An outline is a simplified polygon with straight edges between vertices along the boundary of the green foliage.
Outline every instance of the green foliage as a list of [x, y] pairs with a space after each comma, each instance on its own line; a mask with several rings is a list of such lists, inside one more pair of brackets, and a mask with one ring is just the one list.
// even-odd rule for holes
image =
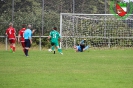
[[[34, 0], [14, 0], [14, 11], [12, 8], [12, 0], [6, 0], [6, 3], [2, 3], [1, 5], [0, 14], [0, 22], [8, 22], [12, 21], [12, 11], [15, 13], [13, 13], [14, 15], [13, 20], [15, 24], [15, 28], [16, 27], [18, 31], [22, 23], [26, 23], [29, 24], [29, 23], [34, 25], [38, 28], [42, 26], [42, 1]], [[60, 12], [67, 12], [71, 13], [72, 11], [72, 0], [57, 0], [55, 1], [51, 0], [47, 0], [49, 1], [45, 1], [44, 13], [44, 24], [45, 30], [49, 30], [50, 30], [52, 25], [60, 27], [59, 26], [59, 16]], [[103, 1], [99, 0], [97, 3], [97, 0], [92, 0], [88, 1], [84, 0], [75, 0], [75, 12], [80, 13], [95, 13], [99, 12], [100, 14], [101, 8], [99, 11], [98, 9], [103, 7], [95, 6], [98, 5], [104, 5], [104, 3], [100, 3]], [[48, 31], [44, 31], [46, 32]]]

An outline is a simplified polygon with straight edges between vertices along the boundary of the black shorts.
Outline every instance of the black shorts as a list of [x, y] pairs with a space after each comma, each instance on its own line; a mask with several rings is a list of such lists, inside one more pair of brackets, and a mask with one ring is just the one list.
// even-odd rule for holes
[[51, 43], [52, 46], [56, 44], [52, 42]]
[[26, 47], [30, 48], [31, 46], [30, 40], [29, 39], [25, 39], [25, 47]]
[[82, 48], [85, 48], [85, 44], [80, 44], [81, 49]]
[[84, 51], [82, 50], [86, 47], [85, 46], [84, 44], [80, 44], [81, 50], [82, 53]]

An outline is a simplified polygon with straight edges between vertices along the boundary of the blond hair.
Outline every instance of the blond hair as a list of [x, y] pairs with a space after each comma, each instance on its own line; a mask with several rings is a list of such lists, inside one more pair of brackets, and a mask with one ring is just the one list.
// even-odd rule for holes
[[10, 21], [9, 26], [13, 26], [13, 22], [12, 24]]

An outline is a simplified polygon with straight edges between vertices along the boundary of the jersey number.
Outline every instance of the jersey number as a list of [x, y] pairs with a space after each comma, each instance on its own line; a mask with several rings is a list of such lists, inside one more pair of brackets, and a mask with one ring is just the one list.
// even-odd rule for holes
[[53, 38], [56, 38], [56, 34], [53, 34]]

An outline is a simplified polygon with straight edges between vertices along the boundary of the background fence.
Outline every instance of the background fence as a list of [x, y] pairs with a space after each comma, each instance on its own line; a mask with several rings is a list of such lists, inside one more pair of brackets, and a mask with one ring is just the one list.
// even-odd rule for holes
[[[0, 43], [1, 47], [0, 49], [5, 49], [9, 47], [5, 46], [6, 42], [8, 44], [6, 41], [5, 35], [5, 31], [8, 26], [9, 22], [13, 22], [17, 32], [17, 36], [18, 35], [18, 31], [21, 29], [21, 25], [25, 23], [26, 24], [32, 24], [34, 29], [35, 27], [37, 30], [33, 36], [34, 36], [33, 39], [34, 43], [33, 44], [34, 47], [32, 48], [39, 48], [40, 50], [44, 48], [44, 47], [47, 48], [50, 46], [48, 42], [47, 44], [46, 37], [47, 36], [48, 36], [53, 26], [57, 26], [59, 32], [60, 28], [60, 13], [75, 13], [94, 14], [110, 14], [110, 11], [111, 1], [116, 1], [114, 0], [0, 0], [0, 37]], [[65, 40], [62, 44], [65, 44], [66, 42]], [[95, 47], [96, 46], [92, 44], [92, 46], [93, 46]], [[121, 1], [123, 0], [119, 0], [117, 1]], [[19, 43], [18, 46], [20, 46]], [[65, 46], [67, 45], [63, 45]]]

